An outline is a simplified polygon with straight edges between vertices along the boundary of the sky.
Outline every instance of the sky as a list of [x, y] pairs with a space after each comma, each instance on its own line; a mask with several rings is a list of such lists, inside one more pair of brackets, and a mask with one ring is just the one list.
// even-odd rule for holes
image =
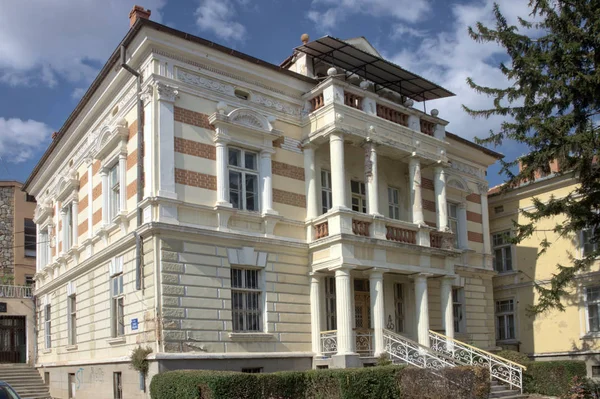
[[[438, 108], [440, 117], [450, 121], [447, 130], [468, 139], [485, 137], [502, 122], [502, 118], [474, 119], [461, 110], [463, 104], [475, 108], [488, 108], [492, 100], [475, 92], [465, 84], [469, 76], [481, 85], [504, 86], [508, 83], [497, 67], [506, 54], [497, 45], [477, 43], [468, 36], [467, 28], [478, 22], [493, 25], [492, 0], [224, 0], [0, 0], [0, 144], [0, 180], [25, 181], [50, 142], [52, 132], [59, 130], [106, 61], [129, 29], [128, 13], [136, 3], [152, 11], [151, 19], [179, 30], [199, 36], [275, 64], [285, 59], [300, 42], [300, 35], [307, 32], [313, 40], [326, 34], [343, 39], [365, 36], [385, 58], [452, 91], [456, 97], [427, 102], [427, 109]], [[501, 0], [501, 9], [510, 23], [528, 14], [527, 0]], [[523, 154], [525, 150], [514, 143], [506, 143], [493, 149], [502, 153], [510, 160]], [[488, 170], [490, 186], [502, 183], [497, 164]]]

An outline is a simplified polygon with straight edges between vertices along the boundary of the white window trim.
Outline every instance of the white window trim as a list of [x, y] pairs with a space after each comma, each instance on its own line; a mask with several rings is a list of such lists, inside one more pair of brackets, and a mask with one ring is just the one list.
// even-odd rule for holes
[[[232, 265], [231, 269], [242, 270], [242, 282], [246, 280], [245, 270], [257, 271], [257, 278], [258, 288], [236, 287], [231, 286], [232, 296], [234, 291], [244, 293], [257, 293], [259, 296], [258, 301], [259, 305], [258, 314], [260, 318], [259, 323], [259, 330], [247, 330], [247, 319], [245, 320], [246, 324], [246, 329], [242, 330], [233, 330], [233, 316], [234, 312], [233, 305], [233, 298], [232, 301], [232, 333], [237, 334], [258, 334], [266, 332], [266, 322], [265, 318], [266, 316], [265, 307], [266, 303], [265, 298], [266, 294], [265, 289], [265, 283], [264, 270], [261, 268], [238, 265]], [[249, 310], [245, 308], [241, 311], [247, 314]]]
[[[254, 150], [236, 146], [227, 146], [227, 161], [226, 159], [228, 181], [227, 194], [228, 201], [233, 205], [231, 201], [230, 177], [229, 175], [231, 171], [240, 172], [242, 177], [240, 183], [241, 190], [239, 192], [239, 197], [238, 201], [240, 206], [239, 208], [233, 208], [242, 211], [257, 213], [262, 213], [262, 205], [261, 184], [262, 176], [260, 170], [260, 153]], [[256, 209], [252, 210], [247, 210], [245, 179], [246, 174], [248, 174], [256, 176]], [[229, 160], [229, 154], [230, 150], [237, 150], [241, 151], [240, 159], [244, 166], [238, 166], [230, 165]], [[249, 169], [245, 167], [245, 154], [246, 152], [254, 154], [256, 158], [256, 169]]]
[[[511, 343], [518, 342], [518, 328], [517, 305], [517, 301], [515, 297], [510, 297], [506, 298], [499, 298], [494, 300], [494, 317], [495, 327], [494, 336], [496, 341], [503, 343]], [[512, 315], [513, 313], [514, 327], [514, 338], [502, 339], [497, 338], [498, 323], [498, 316], [507, 315], [511, 314], [511, 312], [505, 312], [497, 313], [497, 303], [499, 302], [508, 301], [512, 299], [513, 306]]]
[[[117, 161], [111, 162], [111, 165], [107, 169], [108, 186], [107, 189], [108, 220], [112, 222], [117, 218], [118, 218], [121, 212], [120, 206], [123, 189], [121, 186], [121, 172], [119, 163], [117, 157]], [[115, 185], [111, 184], [111, 173], [115, 171], [117, 183]], [[116, 198], [116, 202], [117, 203], [113, 204], [115, 192], [115, 187], [118, 187], [119, 192]]]
[[[516, 257], [516, 246], [511, 243], [507, 244], [503, 244], [499, 246], [494, 246], [494, 236], [498, 234], [502, 234], [508, 232], [510, 237], [514, 237], [511, 229], [504, 229], [490, 234], [490, 240], [493, 259], [493, 270], [497, 272], [501, 275], [505, 275], [517, 272]], [[504, 248], [509, 246], [511, 257], [511, 270], [505, 270], [501, 271], [496, 270], [495, 252], [496, 248]], [[503, 261], [503, 268], [506, 269], [506, 266]]]
[[51, 332], [52, 320], [52, 307], [50, 302], [48, 298], [44, 305], [44, 335], [45, 349], [48, 350], [52, 349], [52, 336]]
[[[583, 236], [584, 230], [591, 230], [593, 235], [593, 228], [586, 228], [588, 229], [584, 229], [580, 230], [579, 235], [579, 251], [580, 257], [582, 260], [585, 256], [584, 251], [584, 241]], [[597, 250], [597, 249], [600, 244], [600, 243], [596, 243], [595, 242], [593, 251]]]
[[[363, 181], [352, 179], [350, 181], [350, 188], [351, 200], [350, 204], [351, 210], [353, 206], [352, 201], [355, 198], [359, 200], [359, 211], [353, 211], [358, 213], [367, 214], [368, 212], [367, 198], [366, 185]], [[352, 191], [352, 183], [355, 182], [359, 184], [359, 192], [364, 186], [364, 193], [356, 193]], [[364, 209], [364, 212], [361, 211]]]
[[[585, 330], [583, 336], [584, 337], [595, 337], [600, 336], [600, 331], [592, 331], [590, 330], [589, 319], [589, 308], [588, 310], [589, 303], [587, 297], [588, 299], [588, 288], [591, 288], [600, 287], [600, 285], [596, 286], [589, 286], [583, 287], [583, 301], [584, 305], [585, 325]], [[599, 300], [599, 304], [600, 306], [600, 302]]]
[[[109, 264], [109, 278], [110, 300], [110, 317], [111, 339], [120, 339], [126, 335], [125, 327], [124, 302], [125, 292], [124, 285], [125, 287], [123, 267], [124, 260], [123, 256], [113, 258]], [[118, 302], [121, 298], [123, 301], [123, 333], [119, 334], [119, 328]], [[120, 277], [122, 280], [121, 284], [123, 291], [115, 295], [113, 288], [113, 280]]]
[[[400, 195], [401, 191], [399, 188], [391, 186], [387, 186], [388, 202], [388, 217], [391, 219], [397, 220], [401, 220], [402, 218], [401, 212]], [[396, 191], [398, 195], [397, 194], [398, 202], [396, 203], [390, 202], [390, 191]], [[393, 215], [389, 214], [390, 212], [390, 207], [397, 208], [398, 218], [393, 217]]]
[[[448, 200], [446, 208], [447, 216], [447, 225], [454, 235], [454, 248], [459, 249], [462, 243], [459, 235], [461, 228], [461, 221], [459, 215], [459, 211], [461, 203], [456, 201]], [[453, 205], [456, 209], [456, 217], [452, 217], [451, 214], [450, 209]], [[456, 221], [456, 231], [452, 231], [451, 225], [451, 221]]]
[[[329, 182], [331, 182], [331, 170], [321, 168], [319, 175], [321, 190], [321, 194], [319, 197], [320, 207], [321, 211], [320, 214], [324, 214], [328, 212], [332, 207], [332, 189], [331, 185], [323, 185], [323, 174], [327, 174]], [[327, 197], [330, 203], [325, 205], [323, 202], [323, 193], [327, 193]], [[327, 208], [327, 210], [324, 209]]]

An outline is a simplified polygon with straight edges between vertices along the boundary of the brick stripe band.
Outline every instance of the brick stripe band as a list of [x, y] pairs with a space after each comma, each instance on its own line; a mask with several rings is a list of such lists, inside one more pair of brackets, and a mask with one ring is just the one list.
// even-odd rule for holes
[[216, 148], [215, 146], [177, 137], [174, 138], [175, 152], [195, 156], [212, 160], [216, 160]]
[[481, 197], [479, 194], [473, 193], [471, 194], [469, 194], [466, 198], [466, 200], [474, 203], [481, 204]]
[[88, 197], [87, 195], [81, 199], [78, 204], [79, 206], [78, 210], [80, 214], [81, 213], [87, 208], [88, 204]]
[[102, 184], [100, 183], [93, 188], [92, 195], [92, 200], [97, 200], [95, 199], [99, 198], [102, 193]]
[[88, 224], [87, 219], [78, 225], [78, 234], [81, 235], [87, 233], [88, 229]]
[[292, 206], [304, 208], [306, 207], [306, 199], [305, 195], [299, 194], [277, 189], [273, 189], [273, 202], [279, 203]]
[[469, 231], [468, 232], [468, 240], [474, 242], [483, 243], [483, 234], [475, 232]]
[[422, 199], [422, 204], [423, 210], [427, 210], [429, 211], [436, 212], [436, 205], [434, 201], [426, 200], [427, 199]]
[[92, 221], [93, 225], [95, 225], [100, 222], [102, 221], [102, 208], [100, 208], [94, 212], [92, 217]]
[[183, 169], [175, 168], [175, 182], [179, 184], [202, 188], [216, 191], [217, 187], [216, 176], [200, 173]]
[[423, 189], [430, 190], [434, 190], [434, 187], [433, 180], [426, 178], [422, 177], [421, 182], [421, 188]]
[[482, 215], [479, 213], [474, 212], [470, 211], [467, 211], [467, 220], [470, 221], [477, 223], [482, 223]]
[[272, 172], [274, 175], [278, 175], [298, 180], [305, 181], [304, 168], [272, 160]]
[[178, 107], [174, 107], [174, 119], [175, 121], [211, 130], [215, 130], [213, 126], [209, 124], [208, 115], [190, 110], [183, 108]]

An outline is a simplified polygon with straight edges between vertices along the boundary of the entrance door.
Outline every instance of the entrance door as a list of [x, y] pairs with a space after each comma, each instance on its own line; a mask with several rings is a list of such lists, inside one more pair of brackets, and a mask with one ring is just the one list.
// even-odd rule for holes
[[26, 363], [26, 339], [25, 316], [0, 316], [0, 363]]
[[354, 286], [355, 318], [355, 327], [358, 329], [370, 329], [371, 325], [370, 293], [369, 288], [369, 280], [365, 279], [354, 279]]

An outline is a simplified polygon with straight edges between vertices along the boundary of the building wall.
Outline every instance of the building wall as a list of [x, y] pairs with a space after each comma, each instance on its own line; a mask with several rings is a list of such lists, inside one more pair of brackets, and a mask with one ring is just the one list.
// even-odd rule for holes
[[15, 246], [14, 253], [14, 262], [15, 266], [14, 273], [15, 276], [14, 285], [25, 285], [26, 280], [26, 276], [34, 277], [35, 272], [36, 256], [25, 256], [25, 238], [24, 227], [25, 219], [33, 219], [36, 203], [26, 201], [26, 193], [21, 191], [21, 183], [15, 188], [14, 197], [14, 242]]
[[0, 262], [1, 272], [3, 276], [9, 275], [13, 275], [14, 269], [14, 213], [14, 194], [15, 190], [14, 186], [0, 186]]

